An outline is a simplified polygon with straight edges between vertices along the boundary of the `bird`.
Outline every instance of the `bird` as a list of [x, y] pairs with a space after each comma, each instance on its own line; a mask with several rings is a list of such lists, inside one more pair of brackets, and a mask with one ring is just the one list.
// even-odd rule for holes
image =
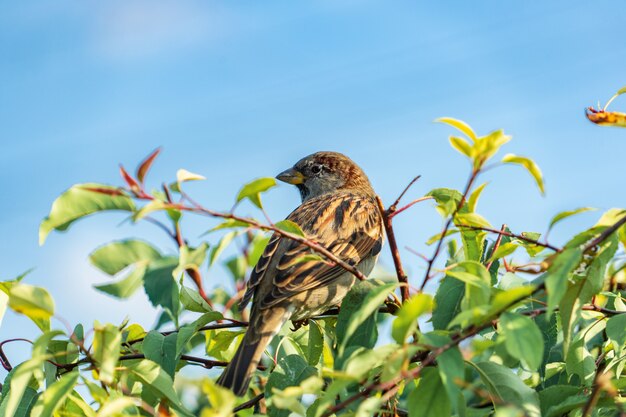
[[[322, 258], [313, 256], [304, 257], [313, 253], [312, 248], [274, 232], [270, 238], [264, 252], [251, 272], [240, 306], [242, 311], [252, 299], [249, 323], [247, 330], [234, 356], [217, 381], [218, 385], [230, 389], [238, 396], [244, 396], [265, 349], [287, 321], [297, 322], [325, 312], [334, 307], [339, 307], [342, 300], [356, 281], [356, 276], [342, 267]], [[277, 175], [276, 179], [296, 186], [300, 193], [302, 203], [286, 218], [299, 225], [305, 236], [327, 249], [338, 258], [357, 269], [365, 276], [370, 275], [383, 245], [383, 224], [375, 193], [367, 176], [359, 166], [342, 153], [322, 151], [312, 154], [301, 159], [292, 167]]]

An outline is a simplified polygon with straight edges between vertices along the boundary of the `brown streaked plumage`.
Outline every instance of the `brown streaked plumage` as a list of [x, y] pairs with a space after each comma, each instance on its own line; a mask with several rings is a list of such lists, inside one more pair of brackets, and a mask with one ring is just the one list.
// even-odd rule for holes
[[[301, 320], [324, 312], [333, 307], [338, 306], [355, 281], [355, 277], [341, 267], [319, 260], [300, 261], [304, 255], [314, 253], [309, 247], [275, 234], [271, 238], [263, 254], [251, 274], [241, 305], [242, 309], [253, 299], [248, 329], [236, 353], [218, 381], [220, 385], [231, 389], [238, 395], [244, 395], [265, 348], [287, 320]], [[366, 175], [356, 164], [344, 155], [333, 152], [318, 152], [300, 160], [290, 169], [278, 175], [278, 179], [296, 185], [304, 202], [286, 218], [299, 225], [306, 235], [344, 261], [355, 266], [365, 275], [371, 272], [381, 248], [383, 232], [381, 218], [375, 198], [375, 194]]]

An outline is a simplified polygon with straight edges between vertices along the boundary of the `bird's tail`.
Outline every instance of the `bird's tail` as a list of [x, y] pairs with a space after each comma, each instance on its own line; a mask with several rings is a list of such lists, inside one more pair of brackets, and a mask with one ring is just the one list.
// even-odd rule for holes
[[231, 389], [237, 396], [241, 396], [245, 395], [251, 380], [252, 375], [260, 362], [263, 352], [274, 336], [288, 319], [291, 314], [281, 308], [274, 308], [267, 310], [258, 312], [254, 320], [252, 320], [233, 358], [217, 381], [218, 385]]

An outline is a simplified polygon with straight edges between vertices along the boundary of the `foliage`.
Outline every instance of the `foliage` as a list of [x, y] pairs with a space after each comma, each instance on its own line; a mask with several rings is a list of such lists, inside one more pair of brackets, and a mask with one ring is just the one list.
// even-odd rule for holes
[[[177, 253], [162, 253], [149, 242], [134, 238], [107, 243], [91, 252], [90, 262], [114, 281], [95, 285], [96, 290], [124, 300], [142, 288], [161, 315], [155, 329], [144, 329], [134, 322], [79, 324], [70, 332], [50, 328], [55, 305], [47, 290], [24, 283], [24, 276], [0, 283], [0, 313], [9, 308], [30, 318], [42, 332], [33, 342], [31, 358], [14, 367], [0, 348], [1, 364], [10, 371], [3, 384], [0, 415], [78, 416], [192, 415], [207, 416], [252, 415], [255, 411], [272, 416], [387, 415], [432, 416], [610, 416], [625, 412], [626, 318], [625, 210], [612, 209], [604, 213], [596, 225], [573, 236], [563, 248], [552, 245], [537, 232], [514, 233], [505, 226], [496, 229], [475, 209], [486, 184], [475, 187], [476, 181], [510, 137], [498, 130], [479, 137], [468, 124], [449, 117], [437, 120], [456, 129], [462, 136], [452, 136], [449, 143], [470, 162], [470, 176], [463, 192], [441, 187], [426, 194], [443, 218], [444, 228], [426, 243], [436, 246], [432, 257], [426, 257], [426, 274], [405, 275], [395, 239], [389, 239], [399, 283], [374, 280], [356, 282], [340, 311], [309, 319], [308, 325], [292, 331], [286, 326], [271, 345], [269, 358], [259, 368], [247, 395], [241, 399], [214, 383], [217, 374], [207, 370], [224, 366], [232, 357], [245, 328], [248, 313], [237, 308], [247, 274], [259, 259], [271, 232], [309, 244], [318, 259], [339, 263], [306, 237], [298, 225], [289, 221], [267, 223], [233, 213], [246, 200], [265, 217], [261, 195], [276, 185], [273, 178], [261, 178], [244, 185], [236, 196], [233, 211], [217, 212], [201, 206], [184, 191], [186, 181], [205, 179], [182, 168], [171, 183], [148, 193], [144, 181], [160, 150], [149, 155], [131, 176], [122, 166], [123, 187], [92, 183], [74, 185], [54, 202], [40, 229], [41, 243], [52, 230], [63, 231], [84, 217], [109, 210], [125, 211], [133, 222], [151, 222], [167, 232], [179, 249]], [[182, 218], [199, 214], [221, 220], [200, 241], [191, 245], [182, 235]], [[496, 165], [514, 165], [525, 168], [543, 194], [543, 176], [537, 164], [529, 158], [507, 153]], [[202, 275], [219, 261], [230, 270], [232, 282], [205, 292]], [[585, 207], [558, 213], [548, 222], [548, 231], [572, 216], [592, 209]], [[181, 372], [191, 364], [207, 368], [206, 378], [191, 380]], [[412, 205], [396, 209], [398, 201], [384, 211], [388, 235], [393, 226], [392, 218]], [[401, 306], [394, 305], [388, 297], [408, 284], [422, 290], [402, 291]], [[434, 295], [423, 291], [434, 280], [440, 280]], [[235, 255], [220, 261], [227, 252]]]

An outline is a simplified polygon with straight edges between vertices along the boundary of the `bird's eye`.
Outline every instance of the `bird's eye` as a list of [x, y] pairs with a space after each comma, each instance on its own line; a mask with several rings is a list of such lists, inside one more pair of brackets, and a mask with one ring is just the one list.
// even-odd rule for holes
[[322, 171], [322, 167], [319, 165], [313, 165], [311, 168], [311, 172], [314, 174], [318, 174]]

